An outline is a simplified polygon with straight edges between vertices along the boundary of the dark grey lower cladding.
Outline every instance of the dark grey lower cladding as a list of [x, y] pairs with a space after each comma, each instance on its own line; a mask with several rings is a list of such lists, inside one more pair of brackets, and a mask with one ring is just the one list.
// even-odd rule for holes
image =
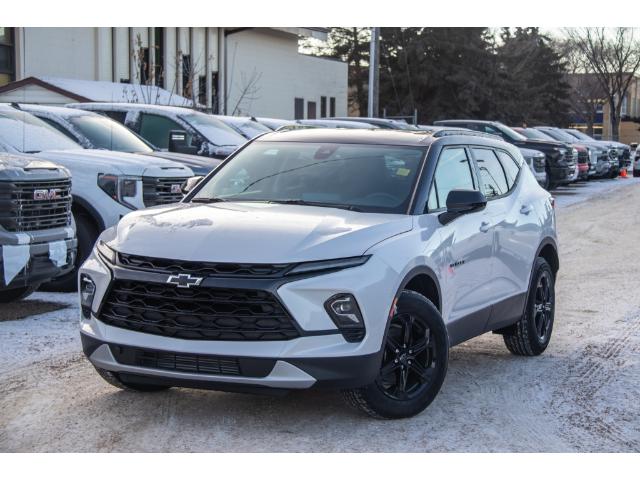
[[487, 332], [500, 329], [514, 324], [520, 319], [524, 312], [525, 303], [527, 298], [527, 292], [515, 295], [483, 309], [449, 323], [447, 326], [450, 342], [450, 346], [454, 346], [475, 337]]
[[[166, 385], [229, 391], [265, 391], [264, 387], [247, 386], [230, 380], [238, 378], [263, 378], [270, 374], [279, 360], [294, 366], [315, 379], [314, 388], [329, 388], [333, 389], [361, 387], [372, 383], [378, 375], [382, 359], [382, 350], [373, 354], [354, 356], [314, 358], [274, 358], [219, 356], [215, 355], [197, 355], [179, 352], [164, 351], [107, 343], [81, 333], [81, 339], [85, 355], [90, 358], [98, 348], [106, 344], [123, 371], [117, 373], [122, 377], [138, 378], [134, 383], [140, 383], [140, 378], [145, 377], [145, 382]], [[146, 368], [156, 371], [161, 370], [168, 372], [166, 377], [155, 374], [147, 376], [138, 372], [126, 372], [128, 365], [137, 369]], [[206, 380], [205, 376], [213, 374], [229, 377], [229, 383], [222, 381], [212, 382]], [[181, 379], [171, 375], [176, 372], [193, 374], [190, 379]], [[196, 379], [198, 374], [203, 375], [203, 380]], [[273, 389], [275, 393], [283, 389]]]

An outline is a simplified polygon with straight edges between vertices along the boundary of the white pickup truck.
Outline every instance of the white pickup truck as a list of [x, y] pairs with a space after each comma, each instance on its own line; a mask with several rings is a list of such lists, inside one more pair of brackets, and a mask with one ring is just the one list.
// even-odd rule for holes
[[[0, 152], [31, 154], [66, 167], [72, 173], [72, 212], [76, 223], [78, 243], [78, 251], [75, 266], [79, 265], [87, 258], [99, 234], [105, 229], [115, 224], [126, 214], [141, 208], [176, 202], [182, 199], [181, 184], [193, 174], [192, 170], [178, 163], [164, 159], [114, 151], [84, 149], [48, 124], [32, 115], [7, 104], [0, 104]], [[71, 272], [54, 281], [55, 288], [70, 291], [77, 287], [76, 271], [75, 267]]]

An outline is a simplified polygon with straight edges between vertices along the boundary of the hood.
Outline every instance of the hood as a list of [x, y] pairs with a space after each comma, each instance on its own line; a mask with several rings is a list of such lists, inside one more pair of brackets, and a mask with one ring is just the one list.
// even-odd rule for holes
[[7, 179], [13, 181], [19, 180], [28, 181], [34, 181], [39, 179], [46, 180], [66, 179], [70, 176], [68, 170], [49, 161], [37, 159], [32, 156], [4, 153], [0, 153], [0, 180]]
[[195, 175], [205, 175], [218, 166], [222, 161], [218, 159], [207, 157], [164, 151], [155, 151], [144, 155], [149, 155], [157, 158], [161, 158], [174, 161], [182, 164], [190, 168]]
[[[194, 261], [257, 263], [289, 263], [340, 258], [363, 255], [367, 249], [383, 240], [410, 230], [413, 224], [412, 216], [352, 212], [335, 208], [243, 202], [204, 204], [183, 203], [137, 211], [125, 216], [118, 224], [116, 238], [108, 243], [115, 249], [129, 254]], [[162, 242], [152, 241], [162, 237]]]
[[193, 172], [188, 168], [178, 163], [161, 158], [151, 158], [145, 155], [105, 150], [90, 149], [43, 151], [34, 155], [68, 167], [82, 167], [86, 168], [90, 166], [94, 169], [106, 173], [122, 173], [126, 175], [143, 176], [141, 175], [166, 176], [170, 177], [177, 176], [191, 176]]
[[548, 140], [541, 140], [527, 139], [520, 141], [516, 142], [516, 146], [542, 151], [547, 151], [554, 148], [565, 148], [567, 149], [572, 148], [570, 144], [563, 142]]

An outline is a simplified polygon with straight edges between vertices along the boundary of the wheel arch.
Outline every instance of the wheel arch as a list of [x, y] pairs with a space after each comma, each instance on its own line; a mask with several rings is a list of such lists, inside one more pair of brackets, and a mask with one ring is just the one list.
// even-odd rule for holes
[[101, 216], [93, 206], [83, 198], [74, 195], [72, 201], [72, 212], [74, 215], [82, 215], [88, 218], [92, 222], [95, 227], [98, 234], [106, 229], [104, 221]]
[[440, 286], [437, 276], [433, 270], [426, 266], [420, 266], [412, 269], [406, 274], [400, 285], [396, 294], [396, 299], [404, 289], [410, 290], [421, 294], [431, 301], [442, 314], [442, 298]]
[[550, 266], [554, 275], [554, 280], [560, 267], [558, 251], [557, 245], [555, 240], [551, 237], [547, 237], [542, 240], [537, 250], [535, 258], [540, 257], [545, 259]]

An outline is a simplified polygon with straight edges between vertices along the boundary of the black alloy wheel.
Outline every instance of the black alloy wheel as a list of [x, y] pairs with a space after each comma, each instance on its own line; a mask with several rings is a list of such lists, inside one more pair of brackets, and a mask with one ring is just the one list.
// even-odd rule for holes
[[431, 332], [427, 325], [419, 318], [409, 313], [397, 313], [391, 321], [387, 338], [380, 375], [376, 381], [384, 393], [394, 400], [405, 400], [418, 397], [424, 390], [429, 388], [434, 379], [437, 368], [435, 364], [436, 360], [436, 346], [431, 337]]
[[552, 282], [551, 271], [545, 270], [539, 277], [536, 289], [534, 304], [534, 323], [537, 335], [540, 343], [546, 343], [550, 334], [553, 316], [554, 305], [552, 299]]

